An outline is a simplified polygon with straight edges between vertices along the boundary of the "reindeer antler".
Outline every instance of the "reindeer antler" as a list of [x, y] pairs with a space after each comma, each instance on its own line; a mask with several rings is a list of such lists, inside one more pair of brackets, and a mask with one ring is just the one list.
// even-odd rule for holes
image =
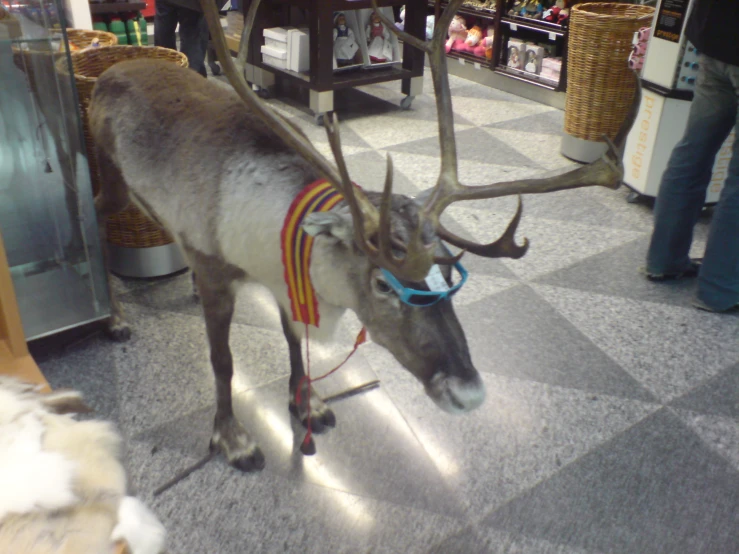
[[[481, 256], [518, 258], [524, 255], [528, 246], [528, 240], [521, 246], [516, 245], [514, 236], [521, 216], [521, 204], [505, 232], [497, 241], [486, 245], [470, 242], [455, 235], [443, 227], [440, 222], [441, 213], [452, 203], [463, 200], [484, 199], [517, 194], [540, 193], [598, 185], [616, 189], [623, 178], [622, 154], [621, 150], [637, 114], [641, 96], [640, 82], [636, 77], [637, 91], [630, 110], [613, 143], [606, 137], [609, 148], [602, 158], [593, 163], [554, 177], [495, 183], [484, 186], [465, 186], [458, 181], [456, 142], [454, 132], [453, 114], [447, 67], [447, 59], [443, 44], [448, 26], [464, 0], [451, 0], [437, 21], [431, 41], [427, 43], [400, 30], [378, 9], [376, 0], [372, 0], [373, 9], [389, 30], [405, 42], [423, 51], [428, 55], [436, 97], [441, 158], [441, 169], [437, 183], [424, 202], [419, 215], [419, 229], [427, 220], [434, 226], [439, 237], [456, 246]], [[440, 0], [436, 0], [436, 6], [438, 11]]]
[[[456, 246], [482, 256], [520, 258], [526, 251], [528, 241], [521, 246], [516, 245], [514, 236], [521, 216], [521, 204], [503, 236], [493, 243], [486, 245], [473, 243], [454, 235], [441, 225], [440, 217], [445, 208], [455, 201], [489, 198], [515, 194], [540, 193], [596, 185], [618, 188], [623, 175], [620, 152], [609, 141], [609, 150], [602, 159], [582, 168], [555, 177], [499, 183], [478, 187], [463, 186], [458, 179], [456, 142], [446, 56], [443, 44], [448, 26], [463, 0], [451, 0], [437, 21], [432, 40], [428, 43], [399, 30], [378, 8], [376, 0], [372, 0], [373, 7], [388, 29], [404, 41], [428, 54], [436, 98], [441, 158], [441, 169], [437, 183], [420, 209], [414, 233], [404, 246], [392, 237], [390, 212], [392, 188], [392, 162], [388, 154], [386, 181], [379, 212], [360, 189], [354, 186], [349, 176], [341, 148], [338, 120], [334, 113], [327, 119], [326, 130], [336, 163], [335, 168], [315, 148], [302, 133], [260, 100], [237, 70], [229, 53], [213, 0], [200, 0], [218, 57], [231, 84], [247, 106], [289, 146], [293, 148], [340, 192], [344, 195], [352, 212], [355, 239], [358, 245], [374, 263], [389, 270], [399, 278], [415, 281], [422, 281], [435, 261], [445, 263], [460, 257], [439, 259], [434, 257], [434, 243], [428, 244], [423, 241], [423, 230], [431, 224], [439, 237]], [[248, 42], [261, 0], [253, 0], [246, 18], [238, 60], [246, 60]], [[639, 90], [630, 114], [617, 135], [617, 145], [619, 150], [636, 116], [639, 100]], [[393, 249], [405, 252], [403, 257], [394, 256]]]

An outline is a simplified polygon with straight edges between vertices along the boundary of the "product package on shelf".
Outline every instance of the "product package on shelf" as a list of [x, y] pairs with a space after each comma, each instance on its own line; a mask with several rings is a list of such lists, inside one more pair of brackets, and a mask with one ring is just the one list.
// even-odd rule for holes
[[299, 29], [292, 27], [275, 27], [262, 30], [265, 44], [261, 46], [262, 59], [263, 63], [275, 67], [300, 72], [309, 71], [309, 54], [308, 33], [307, 29]]
[[263, 63], [281, 69], [287, 69], [287, 37], [288, 29], [283, 27], [275, 27], [273, 28], [267, 28], [263, 30], [263, 35], [265, 42], [261, 47], [262, 59]]
[[507, 66], [512, 69], [523, 70], [524, 66], [526, 46], [526, 43], [518, 39], [509, 39], [507, 46]]
[[310, 65], [309, 35], [307, 29], [291, 29], [288, 31], [287, 50], [288, 54], [287, 58], [288, 62], [288, 69], [297, 72], [308, 72]]
[[555, 57], [546, 57], [542, 59], [541, 66], [540, 78], [546, 79], [556, 83], [560, 82], [562, 59]]
[[525, 59], [524, 70], [529, 73], [535, 74], [537, 75], [541, 73], [542, 63], [544, 56], [544, 47], [534, 44], [526, 44], [525, 49]]
[[334, 72], [340, 72], [357, 69], [369, 64], [369, 60], [367, 56], [367, 48], [362, 38], [363, 34], [360, 32], [359, 19], [356, 10], [348, 10], [344, 12], [334, 12], [333, 44], [333, 66]]
[[651, 32], [651, 27], [644, 27], [635, 33], [632, 43], [632, 49], [628, 59], [629, 67], [639, 72], [642, 68]]
[[[374, 13], [372, 9], [357, 10], [360, 40], [363, 46], [363, 52], [365, 68], [377, 68], [384, 67], [401, 62], [400, 46], [396, 35], [390, 31]], [[386, 7], [379, 10], [391, 21], [395, 18], [391, 7]]]

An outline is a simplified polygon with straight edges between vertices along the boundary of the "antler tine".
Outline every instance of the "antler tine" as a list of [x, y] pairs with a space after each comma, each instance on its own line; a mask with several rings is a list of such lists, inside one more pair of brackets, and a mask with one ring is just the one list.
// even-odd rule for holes
[[371, 236], [377, 231], [378, 223], [378, 212], [363, 193], [357, 194], [358, 190], [351, 181], [341, 147], [340, 135], [337, 115], [333, 112], [325, 121], [327, 135], [341, 178], [341, 191], [348, 203], [351, 211], [355, 233], [355, 238], [359, 243], [360, 248], [369, 255], [374, 255], [376, 251], [367, 238]]
[[520, 222], [522, 214], [522, 200], [519, 194], [517, 211], [501, 237], [494, 242], [485, 245], [476, 243], [460, 237], [452, 233], [440, 224], [437, 228], [437, 234], [439, 238], [448, 242], [473, 254], [490, 258], [499, 258], [503, 257], [507, 258], [518, 259], [525, 255], [529, 246], [529, 242], [526, 238], [521, 246], [515, 243], [515, 233]]
[[[620, 186], [624, 171], [622, 162], [623, 148], [626, 138], [637, 116], [641, 98], [641, 85], [638, 75], [634, 72], [637, 86], [632, 105], [613, 142], [606, 138], [609, 147], [605, 154], [594, 162], [563, 174], [547, 178], [495, 183], [487, 186], [464, 187], [441, 200], [444, 206], [459, 200], [485, 199], [516, 194], [544, 193], [590, 186], [600, 186], [615, 189]], [[494, 243], [486, 245], [476, 244], [456, 236], [437, 224], [437, 233], [439, 237], [455, 246], [466, 249], [475, 254], [487, 257], [521, 257], [511, 255], [507, 249], [500, 250], [496, 245], [510, 233], [511, 240], [520, 215], [520, 210], [514, 218], [503, 237]], [[521, 247], [515, 247], [525, 252], [528, 242]], [[514, 249], [510, 252], [517, 254], [520, 250]]]

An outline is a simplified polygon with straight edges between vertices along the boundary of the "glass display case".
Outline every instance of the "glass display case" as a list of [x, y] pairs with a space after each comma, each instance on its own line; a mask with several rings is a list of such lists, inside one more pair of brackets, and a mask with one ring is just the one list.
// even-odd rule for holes
[[30, 340], [107, 317], [110, 309], [93, 200], [87, 157], [82, 136], [81, 122], [67, 45], [62, 4], [56, 0], [0, 0], [0, 230], [4, 240], [26, 339]]

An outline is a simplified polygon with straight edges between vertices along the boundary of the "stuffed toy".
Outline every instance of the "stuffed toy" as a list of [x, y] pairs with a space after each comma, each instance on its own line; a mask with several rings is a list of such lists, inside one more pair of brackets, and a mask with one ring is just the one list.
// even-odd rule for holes
[[489, 25], [486, 31], [487, 35], [483, 37], [475, 48], [473, 52], [474, 56], [483, 57], [489, 60], [492, 59], [492, 52], [494, 37], [494, 25]]
[[467, 36], [467, 32], [466, 23], [463, 17], [456, 14], [449, 26], [448, 33], [449, 37], [445, 45], [445, 50], [448, 54], [452, 49], [457, 50], [464, 50], [466, 46], [464, 42]]
[[467, 31], [467, 36], [464, 42], [465, 47], [465, 51], [469, 52], [474, 54], [479, 45], [482, 40], [482, 29], [476, 25], [471, 28]]

